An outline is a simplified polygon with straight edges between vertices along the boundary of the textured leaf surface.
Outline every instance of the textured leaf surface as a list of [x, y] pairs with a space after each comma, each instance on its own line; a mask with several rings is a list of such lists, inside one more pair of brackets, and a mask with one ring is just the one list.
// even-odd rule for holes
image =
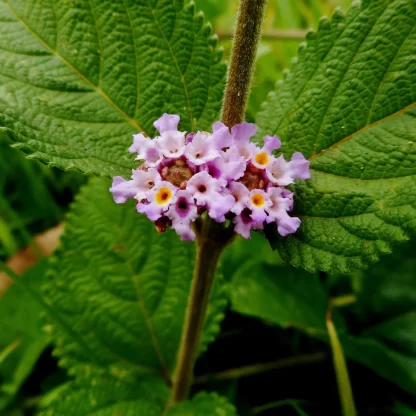
[[[357, 313], [357, 321], [367, 316], [360, 329], [355, 329], [360, 335], [349, 333], [342, 316], [334, 309], [333, 318], [345, 355], [369, 367], [381, 376], [387, 378], [412, 394], [416, 392], [416, 333], [415, 329], [416, 303], [405, 282], [414, 279], [415, 259], [407, 260], [407, 266], [413, 262], [413, 268], [407, 268], [407, 273], [403, 273], [404, 269], [400, 267], [401, 259], [406, 258], [407, 250], [400, 257], [398, 249], [394, 264], [388, 256], [381, 262], [362, 274], [362, 294], [358, 293], [358, 302], [354, 307]], [[234, 276], [232, 287], [232, 307], [237, 312], [262, 319], [283, 327], [294, 326], [320, 339], [328, 341], [325, 329], [325, 314], [329, 301], [325, 289], [320, 283], [317, 275], [296, 271], [287, 266], [267, 266], [253, 263], [251, 268], [246, 268]], [[383, 313], [373, 305], [386, 305]], [[379, 279], [383, 267], [385, 275], [385, 279]], [[370, 290], [364, 292], [364, 285]]]
[[283, 141], [283, 150], [289, 155], [299, 150], [311, 161], [312, 179], [294, 186], [296, 194], [295, 213], [302, 218], [302, 226], [296, 235], [283, 238], [273, 237], [273, 244], [283, 257], [296, 266], [301, 266], [309, 270], [338, 270], [345, 272], [354, 267], [363, 267], [391, 249], [392, 243], [406, 240], [416, 227], [416, 104], [416, 0], [365, 0], [353, 3], [347, 17], [336, 11], [331, 21], [325, 18], [321, 20], [318, 32], [308, 34], [306, 43], [300, 47], [298, 59], [284, 81], [279, 81], [274, 92], [269, 97], [257, 119], [261, 135], [278, 133]]
[[135, 416], [139, 415], [148, 416], [161, 416], [163, 412], [169, 393], [168, 389], [160, 379], [148, 377], [133, 383], [128, 383], [108, 377], [93, 375], [88, 377], [84, 377], [79, 380], [66, 384], [46, 409], [39, 416], [88, 416], [92, 415], [97, 416], [112, 416], [116, 415], [129, 416]]
[[[37, 301], [19, 286], [12, 285], [0, 299], [0, 344], [0, 351], [14, 344], [13, 350], [0, 363], [0, 410], [9, 403], [17, 393], [19, 389], [32, 370], [42, 352], [47, 346], [49, 341], [42, 331], [41, 308]], [[22, 276], [27, 284], [37, 291], [44, 280], [46, 271], [45, 262], [41, 262]]]
[[223, 397], [221, 397], [214, 393], [207, 393], [203, 392], [198, 394], [190, 401], [183, 402], [172, 409], [167, 413], [167, 416], [218, 416], [237, 416], [235, 408]]
[[[61, 318], [61, 322], [55, 321], [51, 329], [54, 333], [57, 354], [61, 359], [61, 363], [72, 372], [88, 372], [93, 367], [109, 370], [119, 375], [127, 371], [162, 373], [167, 379], [175, 366], [177, 351], [181, 335], [193, 271], [194, 245], [182, 243], [173, 231], [158, 235], [153, 225], [146, 217], [137, 213], [134, 204], [116, 205], [108, 190], [110, 183], [106, 180], [95, 180], [85, 187], [74, 204], [62, 240], [62, 245], [53, 259], [51, 277], [44, 291], [46, 300]], [[202, 349], [217, 335], [226, 303], [226, 295], [218, 276], [209, 307]]]
[[13, 139], [20, 142], [19, 147], [34, 157], [65, 169], [72, 168], [111, 176], [130, 173], [134, 158], [126, 151], [131, 142], [131, 134], [140, 131], [153, 133], [152, 122], [164, 112], [178, 113], [182, 116], [181, 128], [185, 130], [207, 129], [217, 116], [221, 100], [225, 67], [220, 62], [221, 54], [214, 50], [216, 42], [210, 35], [210, 27], [204, 24], [202, 15], [194, 15], [194, 6], [186, 6], [184, 1], [164, 0], [118, 0], [114, 1], [80, 0], [73, 2], [62, 2], [22, 0], [1, 0], [0, 7], [0, 124], [7, 127]]
[[41, 412], [40, 416], [93, 416], [163, 416], [236, 416], [235, 408], [225, 399], [214, 394], [201, 393], [197, 395], [190, 401], [186, 401], [167, 412], [164, 411], [169, 395], [169, 389], [158, 379], [146, 377], [134, 383], [127, 383], [107, 377], [93, 375], [74, 382], [68, 383], [59, 393], [45, 411]]

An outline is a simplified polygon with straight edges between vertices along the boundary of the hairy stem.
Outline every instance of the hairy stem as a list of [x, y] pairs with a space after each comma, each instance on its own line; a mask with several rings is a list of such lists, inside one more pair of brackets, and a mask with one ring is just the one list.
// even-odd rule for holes
[[177, 367], [174, 376], [171, 396], [167, 408], [187, 398], [193, 379], [193, 368], [197, 356], [205, 319], [209, 299], [219, 258], [224, 248], [232, 239], [233, 233], [216, 223], [207, 218], [204, 222], [197, 240], [197, 248], [196, 259], [193, 278], [187, 308], [184, 327], [178, 355]]
[[261, 34], [261, 28], [267, 0], [240, 0], [237, 23], [233, 40], [233, 44], [231, 58], [225, 95], [222, 112], [222, 121], [230, 127], [243, 121], [254, 67], [258, 44]]

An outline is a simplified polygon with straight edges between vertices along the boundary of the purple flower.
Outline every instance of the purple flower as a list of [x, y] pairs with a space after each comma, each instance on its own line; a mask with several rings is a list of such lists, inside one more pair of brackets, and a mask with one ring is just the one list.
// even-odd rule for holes
[[310, 173], [309, 169], [310, 163], [300, 152], [295, 152], [292, 156], [291, 160], [288, 164], [292, 175], [294, 179], [309, 179], [310, 177]]
[[186, 145], [185, 155], [191, 162], [197, 166], [208, 162], [213, 160], [219, 156], [219, 152], [216, 146], [216, 144], [212, 137], [203, 133], [200, 132], [196, 133], [191, 142]]
[[127, 181], [123, 178], [119, 176], [114, 178], [110, 192], [113, 193], [113, 197], [116, 203], [125, 203], [127, 199], [134, 198], [140, 201], [146, 197], [146, 193], [158, 183], [162, 179], [156, 169], [152, 168], [147, 171], [141, 169], [132, 171], [132, 180]]
[[178, 126], [180, 119], [179, 115], [173, 115], [165, 113], [160, 117], [160, 118], [153, 123], [154, 127], [158, 130], [160, 134], [164, 134], [165, 132], [176, 131], [178, 130]]
[[198, 216], [197, 209], [194, 199], [190, 193], [183, 190], [181, 190], [176, 193], [176, 202], [172, 205], [170, 207], [166, 214], [172, 221], [172, 228], [180, 235], [182, 240], [186, 240], [187, 241], [195, 239], [195, 234], [191, 227], [191, 222], [195, 220]]
[[176, 115], [170, 115], [165, 113], [163, 116], [156, 121], [154, 123], [155, 128], [160, 132], [160, 136], [155, 139], [158, 147], [160, 151], [165, 157], [170, 158], [176, 158], [181, 157], [185, 150], [185, 132], [179, 132], [177, 128], [180, 118]]
[[249, 202], [249, 192], [245, 185], [241, 183], [237, 182], [232, 182], [229, 186], [231, 193], [235, 199], [235, 203], [231, 211], [235, 214], [239, 215], [247, 205]]
[[162, 217], [162, 214], [168, 210], [171, 204], [175, 203], [176, 197], [177, 188], [169, 182], [165, 181], [160, 181], [157, 185], [147, 193], [147, 202], [141, 202], [137, 204], [137, 211], [141, 213], [145, 213], [151, 221], [155, 221]]
[[257, 129], [255, 124], [245, 122], [240, 124], [235, 125], [232, 129], [232, 135], [234, 139], [234, 145], [237, 150], [242, 157], [247, 161], [251, 159], [255, 153], [257, 149], [257, 147], [254, 143], [250, 142], [250, 138], [254, 135]]
[[256, 147], [256, 151], [251, 160], [251, 163], [256, 167], [260, 169], [265, 169], [269, 164], [273, 162], [275, 158], [272, 154], [273, 150], [280, 148], [281, 144], [280, 140], [275, 136], [265, 136], [264, 141], [264, 146], [260, 149]]
[[144, 136], [145, 135], [141, 134], [133, 135], [133, 143], [128, 150], [132, 153], [136, 153], [138, 154], [135, 160], [145, 160], [149, 167], [155, 167], [162, 161], [163, 157], [158, 148], [156, 140], [153, 140]]
[[208, 215], [213, 219], [218, 222], [224, 222], [226, 214], [231, 211], [235, 203], [235, 198], [231, 194], [227, 194], [223, 193], [224, 194], [217, 194], [216, 198], [211, 200], [207, 203]]
[[136, 188], [136, 184], [132, 180], [128, 181], [121, 176], [117, 176], [113, 178], [112, 186], [109, 189], [113, 196], [114, 201], [118, 204], [125, 203], [129, 199], [135, 196], [137, 192]]
[[213, 135], [212, 135], [218, 149], [228, 148], [232, 145], [234, 140], [232, 135], [229, 130], [228, 126], [227, 126], [221, 122], [218, 122], [213, 125]]
[[281, 188], [273, 187], [268, 189], [268, 194], [272, 203], [268, 210], [269, 215], [266, 220], [268, 222], [276, 222], [278, 226], [278, 232], [283, 236], [296, 232], [301, 222], [299, 218], [289, 216], [287, 211], [291, 210], [293, 206], [293, 193], [287, 194], [287, 191]]
[[262, 222], [266, 220], [267, 215], [266, 211], [272, 203], [270, 200], [269, 195], [264, 191], [259, 189], [255, 189], [251, 191], [250, 190], [249, 199], [247, 206], [252, 212], [251, 216], [255, 222]]
[[268, 179], [274, 184], [280, 186], [285, 186], [290, 184], [294, 182], [294, 179], [292, 175], [292, 172], [288, 163], [284, 158], [283, 155], [281, 155], [271, 163], [271, 165], [267, 167], [266, 172]]
[[211, 201], [221, 196], [221, 190], [225, 185], [225, 181], [218, 180], [209, 175], [209, 173], [205, 171], [201, 171], [188, 180], [186, 190], [191, 193], [194, 197], [198, 205], [205, 206], [211, 199]]
[[234, 231], [239, 234], [246, 239], [250, 239], [250, 232], [253, 228], [255, 230], [263, 228], [263, 222], [257, 222], [252, 218], [250, 210], [246, 208], [238, 215], [233, 219], [234, 227]]
[[207, 165], [209, 171], [212, 176], [218, 179], [223, 179], [227, 181], [231, 181], [239, 179], [243, 176], [246, 168], [246, 163], [244, 158], [240, 156], [237, 150], [233, 147], [224, 152], [220, 152], [222, 154]]

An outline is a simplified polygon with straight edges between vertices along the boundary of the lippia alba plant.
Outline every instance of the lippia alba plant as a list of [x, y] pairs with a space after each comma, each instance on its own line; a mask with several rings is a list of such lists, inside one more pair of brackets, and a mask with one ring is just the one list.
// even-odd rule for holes
[[[265, 311], [271, 304], [271, 290], [231, 293], [219, 259], [225, 248], [241, 237], [262, 234], [286, 262], [313, 272], [347, 273], [370, 264], [416, 233], [416, 0], [355, 0], [346, 16], [338, 10], [331, 19], [322, 18], [317, 32], [309, 32], [291, 69], [269, 94], [254, 124], [246, 121], [244, 116], [267, 0], [241, 0], [228, 72], [209, 26], [189, 1], [163, 0], [64, 1], [4, 0], [0, 2], [0, 126], [17, 148], [51, 166], [97, 175], [82, 189], [69, 214], [61, 245], [49, 262], [49, 279], [38, 298], [46, 314], [46, 330], [54, 344], [55, 355], [71, 377], [41, 414], [61, 416], [82, 415], [236, 415], [237, 409], [226, 399], [212, 392], [190, 395], [195, 361], [217, 336], [230, 297], [236, 310], [276, 322], [283, 321]], [[261, 267], [244, 279], [260, 279]], [[261, 253], [251, 252], [253, 262]]]

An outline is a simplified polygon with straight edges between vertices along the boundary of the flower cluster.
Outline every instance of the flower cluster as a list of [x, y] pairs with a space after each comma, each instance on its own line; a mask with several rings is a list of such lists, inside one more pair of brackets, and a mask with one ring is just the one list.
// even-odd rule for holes
[[149, 219], [155, 223], [158, 230], [163, 232], [169, 224], [185, 240], [192, 240], [196, 237], [191, 224], [205, 212], [216, 222], [232, 221], [235, 232], [249, 239], [251, 230], [263, 229], [264, 223], [277, 222], [278, 232], [283, 236], [295, 232], [300, 224], [300, 219], [287, 214], [293, 209], [293, 193], [284, 188], [296, 179], [306, 179], [310, 177], [309, 163], [301, 153], [294, 153], [290, 162], [286, 161], [282, 155], [275, 157], [272, 152], [281, 146], [280, 140], [275, 136], [266, 136], [262, 148], [249, 141], [256, 131], [256, 125], [249, 123], [236, 124], [231, 130], [222, 123], [218, 122], [213, 125], [213, 133], [200, 132], [187, 134], [178, 130], [179, 116], [165, 114], [153, 124], [160, 134], [157, 138], [151, 139], [139, 134], [133, 136], [133, 143], [129, 149], [130, 153], [137, 153], [136, 160], [145, 161], [138, 169], [133, 170], [131, 180], [126, 180], [119, 176], [114, 178], [110, 189], [116, 203], [123, 203], [131, 197], [137, 200], [137, 211], [146, 214]]

